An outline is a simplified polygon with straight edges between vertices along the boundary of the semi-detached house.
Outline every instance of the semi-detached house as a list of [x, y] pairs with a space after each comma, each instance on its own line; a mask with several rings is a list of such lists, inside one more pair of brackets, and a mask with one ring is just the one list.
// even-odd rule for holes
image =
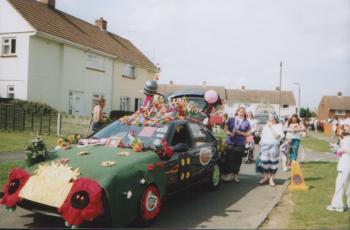
[[143, 93], [142, 94], [143, 85], [146, 80], [153, 79], [158, 68], [128, 40], [112, 33], [107, 30], [107, 22], [102, 18], [97, 19], [94, 25], [59, 10], [55, 6], [55, 0], [0, 0], [0, 97], [5, 98], [11, 97], [26, 100], [42, 102], [46, 103], [61, 111], [76, 115], [89, 115], [98, 97], [103, 95], [106, 99], [106, 112], [113, 110], [122, 110], [133, 111], [142, 103]]

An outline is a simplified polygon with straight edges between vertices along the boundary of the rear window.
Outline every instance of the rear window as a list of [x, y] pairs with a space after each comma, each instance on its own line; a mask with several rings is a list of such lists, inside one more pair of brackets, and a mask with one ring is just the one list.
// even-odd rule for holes
[[267, 123], [268, 119], [268, 114], [259, 114], [261, 115], [256, 115], [255, 118], [256, 119], [258, 124], [262, 124]]

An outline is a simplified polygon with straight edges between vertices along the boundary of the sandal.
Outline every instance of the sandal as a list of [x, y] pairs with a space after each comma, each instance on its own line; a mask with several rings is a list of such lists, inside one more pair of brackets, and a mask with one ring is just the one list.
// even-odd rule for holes
[[268, 180], [268, 178], [264, 178], [260, 180], [259, 183], [261, 185], [265, 184]]

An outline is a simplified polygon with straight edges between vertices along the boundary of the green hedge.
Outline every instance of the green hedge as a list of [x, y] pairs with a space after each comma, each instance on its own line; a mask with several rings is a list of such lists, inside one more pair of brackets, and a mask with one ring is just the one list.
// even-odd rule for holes
[[22, 108], [27, 112], [42, 113], [42, 114], [57, 113], [58, 111], [50, 106], [44, 103], [28, 101], [26, 101], [18, 99], [14, 99], [0, 98], [0, 104], [6, 104], [15, 105]]

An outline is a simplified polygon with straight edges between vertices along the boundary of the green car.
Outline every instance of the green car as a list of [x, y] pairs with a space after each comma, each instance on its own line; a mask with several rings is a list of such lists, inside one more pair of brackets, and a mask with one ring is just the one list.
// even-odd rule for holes
[[17, 206], [42, 214], [61, 217], [65, 220], [67, 226], [78, 226], [85, 222], [94, 221], [101, 219], [109, 220], [114, 227], [123, 227], [136, 220], [146, 223], [152, 222], [159, 215], [162, 205], [163, 198], [168, 195], [187, 188], [198, 183], [205, 183], [212, 188], [217, 188], [220, 183], [219, 154], [217, 148], [217, 141], [211, 132], [200, 123], [185, 119], [174, 119], [160, 124], [143, 125], [127, 123], [120, 120], [114, 122], [103, 128], [88, 138], [71, 147], [58, 150], [48, 156], [48, 160], [24, 169], [14, 169], [10, 174], [8, 183], [5, 187], [1, 203], [11, 209]]

